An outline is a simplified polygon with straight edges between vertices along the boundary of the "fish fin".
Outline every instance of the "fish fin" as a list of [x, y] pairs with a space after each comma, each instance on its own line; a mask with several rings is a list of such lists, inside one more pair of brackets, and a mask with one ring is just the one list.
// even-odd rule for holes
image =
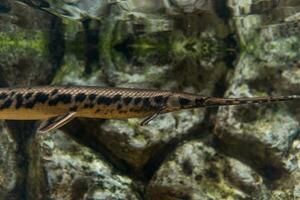
[[58, 116], [50, 118], [44, 121], [42, 121], [38, 129], [38, 132], [45, 133], [55, 129], [57, 129], [66, 124], [70, 121], [75, 118], [75, 116], [76, 112], [70, 112], [63, 115]]
[[157, 117], [157, 116], [161, 114], [164, 109], [165, 108], [160, 108], [158, 111], [151, 115], [145, 118], [140, 124], [142, 126], [146, 125], [151, 121]]

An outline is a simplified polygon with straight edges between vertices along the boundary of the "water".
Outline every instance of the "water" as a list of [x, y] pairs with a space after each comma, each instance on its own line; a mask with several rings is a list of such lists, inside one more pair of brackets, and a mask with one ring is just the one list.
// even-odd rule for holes
[[[299, 94], [300, 80], [299, 62], [300, 4], [298, 0], [281, 1], [275, 0], [219, 0], [60, 0], [0, 0], [0, 86], [61, 85], [93, 85], [115, 87], [155, 88], [191, 92], [207, 96], [255, 96]], [[1, 159], [0, 166], [0, 199], [43, 199], [47, 198], [58, 199], [164, 199], [173, 197], [177, 199], [295, 199], [299, 198], [299, 152], [299, 102], [269, 106], [228, 107], [217, 110], [190, 110], [163, 115], [153, 121], [151, 126], [140, 127], [138, 119], [124, 120], [90, 121], [78, 120], [63, 129], [67, 134], [59, 131], [36, 138], [29, 133], [33, 126], [14, 123], [1, 123], [0, 155]]]
[[[137, 80], [119, 80], [136, 73], [136, 79], [154, 66], [157, 70], [175, 67], [180, 68], [188, 63], [191, 68], [198, 68], [200, 64], [206, 68], [212, 68], [216, 63], [225, 62], [230, 67], [235, 58], [237, 46], [226, 24], [226, 19], [222, 19], [213, 9], [210, 1], [200, 1], [196, 4], [179, 2], [175, 3], [179, 8], [167, 1], [163, 2], [119, 1], [114, 3], [98, 0], [88, 1], [4, 1], [1, 5], [1, 14], [7, 21], [3, 24], [0, 39], [1, 44], [2, 66], [12, 65], [11, 60], [16, 63], [20, 60], [24, 59], [31, 63], [43, 62], [36, 65], [51, 65], [46, 71], [55, 71], [55, 75], [44, 83], [37, 81], [37, 77], [33, 78], [31, 84], [77, 84], [100, 84], [119, 85], [139, 81]], [[102, 77], [95, 82], [85, 79], [82, 83], [78, 80], [87, 77], [91, 79], [92, 74], [97, 74]], [[75, 77], [68, 78], [63, 75], [67, 71], [72, 71]], [[150, 74], [150, 80], [143, 80], [152, 82], [151, 85], [159, 86], [158, 80], [153, 80]], [[17, 54], [17, 59], [7, 59], [13, 54]], [[106, 84], [102, 79], [107, 79]]]

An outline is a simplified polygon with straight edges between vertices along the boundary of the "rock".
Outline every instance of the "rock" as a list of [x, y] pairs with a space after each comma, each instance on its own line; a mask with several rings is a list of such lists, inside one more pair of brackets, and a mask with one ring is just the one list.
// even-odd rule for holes
[[[50, 15], [36, 10], [20, 2], [15, 1], [7, 3], [10, 8], [9, 13], [0, 14], [3, 20], [0, 19], [0, 59], [1, 81], [1, 85], [23, 85], [21, 86], [31, 85], [48, 84], [52, 79], [56, 69], [60, 66], [63, 53], [63, 42], [58, 30], [54, 28], [59, 27], [59, 20]], [[45, 76], [41, 76], [41, 74], [45, 74]], [[42, 18], [45, 20], [38, 20]]]
[[164, 5], [163, 1], [159, 0], [144, 1], [134, 0], [119, 0], [119, 3], [121, 7], [125, 10], [132, 12], [135, 12], [143, 14], [148, 13], [153, 15], [153, 14], [157, 13], [161, 13], [161, 11], [164, 7]]
[[24, 178], [25, 178], [22, 169], [18, 168], [18, 164], [22, 164], [18, 158], [17, 151], [17, 143], [15, 142], [13, 137], [7, 128], [7, 127], [2, 121], [0, 124], [0, 132], [1, 136], [0, 145], [0, 182], [0, 199], [20, 199], [23, 194], [22, 190], [22, 186]]
[[152, 178], [147, 189], [147, 198], [150, 199], [219, 199], [247, 199], [250, 195], [260, 197], [267, 195], [265, 192], [265, 186], [262, 181], [262, 178], [250, 168], [233, 159], [228, 159], [220, 155], [212, 148], [197, 140], [193, 140], [185, 143], [176, 149], [160, 167], [159, 169]]
[[214, 1], [212, 0], [164, 0], [164, 2], [166, 9], [169, 14], [176, 15], [182, 15], [183, 13], [187, 14], [196, 13], [210, 12], [213, 13], [214, 11], [213, 5]]
[[231, 8], [232, 12], [235, 16], [240, 16], [252, 14], [258, 14], [263, 15], [275, 9], [281, 2], [282, 1], [276, 0], [249, 0], [243, 1], [233, 0], [229, 0], [228, 3], [229, 8]]
[[[286, 103], [278, 103], [270, 105], [260, 105], [233, 107], [224, 107], [219, 109], [217, 119], [215, 130], [215, 134], [217, 139], [217, 146], [220, 151], [245, 163], [260, 174], [265, 185], [261, 190], [264, 195], [262, 199], [297, 199], [299, 174], [298, 167], [298, 151], [296, 148], [298, 141], [299, 125], [298, 102], [288, 102]], [[229, 78], [229, 86], [226, 92], [226, 96], [263, 96], [270, 95], [277, 96], [281, 94], [298, 94], [299, 82], [297, 78], [299, 71], [297, 67], [299, 58], [298, 49], [298, 45], [299, 41], [297, 37], [299, 29], [297, 20], [297, 13], [291, 15], [291, 10], [296, 11], [297, 7], [290, 8], [287, 6], [294, 3], [290, 2], [276, 2], [264, 1], [270, 7], [259, 7], [263, 10], [252, 10], [255, 6], [254, 1], [229, 1], [229, 5], [235, 16], [232, 20], [239, 36], [243, 51], [238, 60], [234, 71]], [[252, 190], [242, 185], [234, 180], [232, 180], [247, 191]], [[262, 1], [256, 1], [260, 4], [264, 2]], [[251, 197], [256, 194], [252, 193]], [[252, 180], [248, 178], [244, 180]], [[274, 10], [272, 6], [276, 7]]]
[[113, 169], [111, 165], [105, 161], [101, 154], [94, 152], [90, 149], [79, 144], [67, 135], [60, 131], [55, 131], [57, 132], [41, 135], [37, 135], [31, 149], [31, 155], [30, 170], [28, 179], [31, 180], [28, 189], [28, 195], [30, 199], [75, 199], [135, 199], [133, 200], [141, 199], [138, 194], [137, 187], [130, 178]]
[[38, 1], [34, 0], [30, 0], [30, 2], [38, 7], [54, 14], [62, 18], [64, 18], [74, 20], [79, 20], [77, 21], [83, 20], [87, 18], [101, 19], [101, 17], [106, 16], [107, 11], [109, 3], [109, 1], [105, 0], [65, 0], [61, 1], [49, 0]]
[[270, 195], [270, 194], [265, 183], [264, 184], [264, 179], [256, 172], [250, 167], [235, 159], [228, 157], [226, 159], [227, 162], [227, 166], [224, 172], [227, 179], [230, 183], [244, 192], [253, 198], [256, 197], [256, 198], [267, 199]]
[[[252, 166], [269, 178], [279, 178], [283, 172], [288, 169], [285, 167], [286, 155], [291, 146], [293, 140], [297, 137], [299, 129], [299, 125], [296, 118], [281, 104], [267, 106], [263, 105], [231, 107], [224, 107], [219, 110], [218, 115], [215, 133], [219, 140], [219, 146], [223, 151], [228, 153], [232, 156], [248, 162]], [[257, 88], [256, 85], [262, 86], [256, 80], [263, 80], [261, 71], [264, 68], [258, 63], [254, 64], [253, 59], [250, 59], [246, 56], [241, 58], [237, 66], [227, 93], [233, 96], [258, 96], [264, 93], [259, 91], [268, 91], [268, 87], [272, 84], [272, 80], [268, 80], [269, 84], [264, 87]]]
[[271, 199], [282, 199], [286, 200], [293, 199], [298, 199], [299, 197], [299, 188], [300, 168], [299, 161], [300, 155], [299, 153], [300, 145], [299, 136], [298, 138], [294, 140], [289, 151], [289, 153], [286, 157], [286, 166], [287, 164], [290, 173], [280, 179], [273, 182], [274, 185], [276, 185], [275, 189], [272, 191], [271, 195]]
[[97, 132], [97, 137], [102, 141], [108, 141], [104, 143], [111, 151], [121, 159], [124, 160], [136, 169], [140, 169], [144, 167], [151, 158], [156, 156], [170, 141], [182, 138], [194, 129], [202, 121], [204, 116], [202, 111], [183, 111], [177, 114], [167, 114], [160, 116], [148, 125], [143, 127], [139, 124], [141, 120], [134, 119], [126, 121], [114, 120], [110, 120], [101, 125], [100, 131]]

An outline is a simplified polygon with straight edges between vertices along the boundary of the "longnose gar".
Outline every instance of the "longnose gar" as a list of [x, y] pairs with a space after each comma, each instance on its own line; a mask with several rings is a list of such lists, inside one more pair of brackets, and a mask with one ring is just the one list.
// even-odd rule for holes
[[189, 93], [144, 89], [114, 88], [110, 88], [79, 86], [40, 86], [42, 87], [12, 88], [0, 88], [0, 119], [27, 120], [43, 120], [38, 130], [41, 132], [46, 132], [60, 127], [67, 123], [75, 117], [100, 118], [106, 119], [119, 118], [146, 117], [141, 124], [146, 124], [160, 114], [185, 109], [190, 109], [202, 107], [263, 103], [300, 99], [298, 95], [289, 96], [269, 97], [233, 98], [223, 98], [207, 97]]

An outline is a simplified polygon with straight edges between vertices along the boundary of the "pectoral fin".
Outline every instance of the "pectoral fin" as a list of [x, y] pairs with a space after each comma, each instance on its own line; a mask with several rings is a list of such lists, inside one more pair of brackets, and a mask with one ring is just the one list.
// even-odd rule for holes
[[42, 121], [38, 129], [38, 132], [44, 133], [59, 128], [64, 125], [66, 124], [73, 119], [74, 119], [76, 112], [72, 112], [68, 113], [64, 114], [66, 115], [62, 115], [50, 118], [48, 120]]
[[142, 126], [146, 125], [151, 121], [156, 118], [159, 114], [161, 114], [164, 109], [165, 108], [162, 108], [158, 110], [158, 111], [144, 119], [140, 124]]

